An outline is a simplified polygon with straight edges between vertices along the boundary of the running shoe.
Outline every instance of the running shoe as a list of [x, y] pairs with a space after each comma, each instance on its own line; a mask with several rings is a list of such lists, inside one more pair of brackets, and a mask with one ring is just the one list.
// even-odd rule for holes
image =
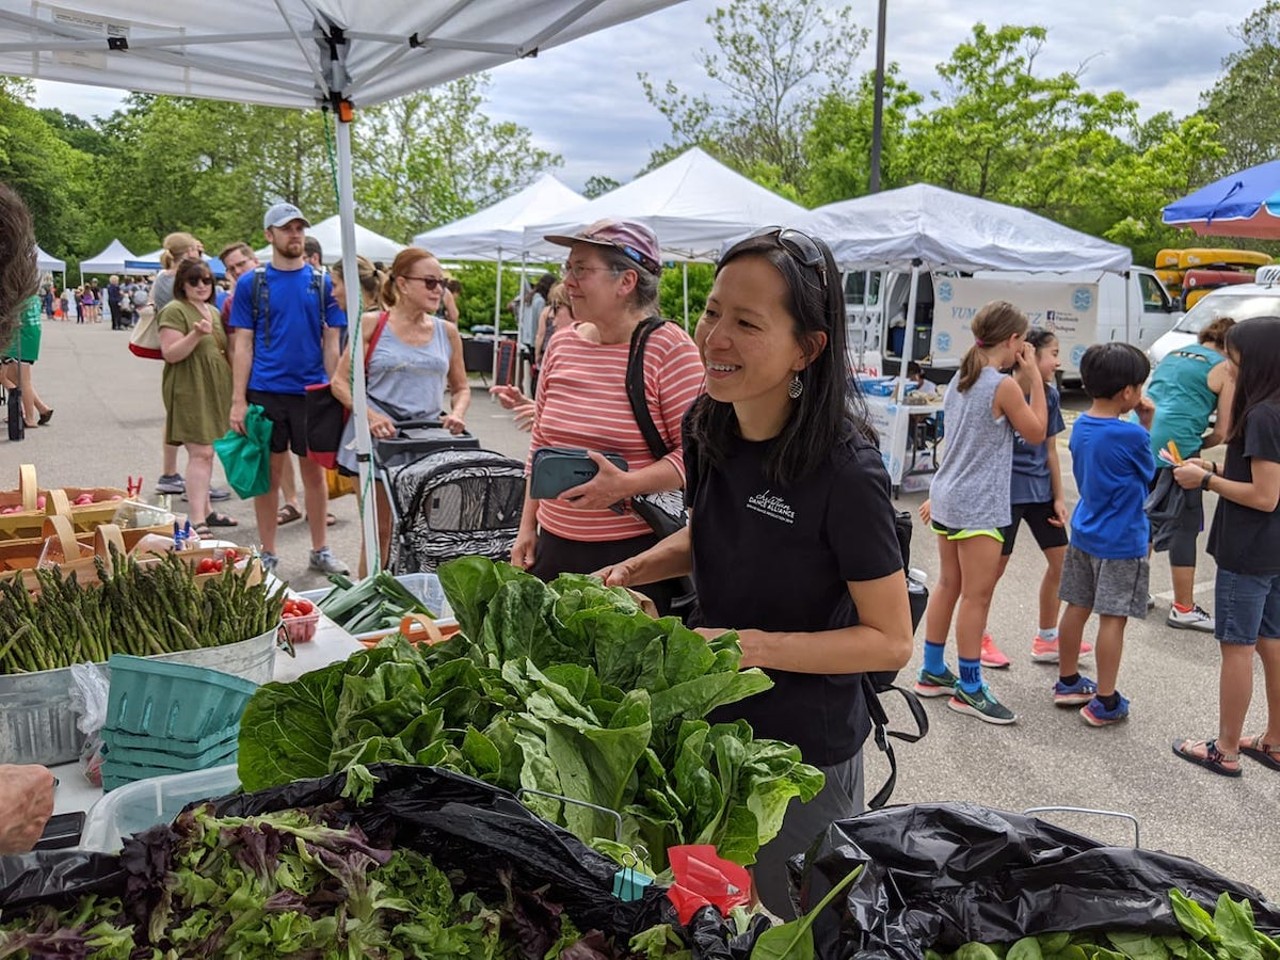
[[[1044, 640], [1038, 633], [1032, 642], [1032, 662], [1055, 664], [1059, 662], [1059, 643], [1057, 638], [1051, 641]], [[1086, 641], [1082, 641], [1079, 657], [1083, 658], [1093, 652], [1093, 645]]]
[[991, 669], [1008, 669], [1012, 663], [997, 646], [993, 636], [989, 631], [983, 633], [980, 655], [980, 662], [983, 667]]
[[1060, 680], [1055, 683], [1053, 689], [1054, 704], [1060, 706], [1079, 706], [1088, 704], [1095, 699], [1097, 689], [1096, 683], [1088, 677], [1080, 676], [1074, 684], [1066, 684]]
[[958, 681], [958, 677], [948, 668], [944, 668], [943, 674], [933, 674], [922, 668], [914, 687], [916, 694], [923, 697], [938, 697], [951, 695]]
[[277, 555], [261, 549], [258, 554], [258, 558], [265, 572], [271, 574], [275, 574], [277, 569], [279, 560]]
[[156, 483], [155, 490], [158, 493], [171, 494], [181, 494], [185, 492], [185, 482], [183, 477], [179, 474], [161, 475]]
[[1112, 725], [1128, 719], [1130, 702], [1121, 695], [1117, 705], [1114, 710], [1108, 710], [1101, 700], [1096, 696], [1080, 709], [1080, 716], [1090, 725], [1096, 727], [1102, 727]]
[[1197, 604], [1193, 605], [1189, 611], [1183, 612], [1175, 605], [1171, 605], [1166, 621], [1167, 625], [1176, 629], [1185, 629], [1209, 633], [1213, 633], [1215, 629], [1214, 616]]
[[349, 574], [349, 568], [343, 562], [336, 558], [328, 546], [324, 546], [317, 550], [311, 550], [309, 564], [310, 569], [327, 574], [338, 574], [345, 575]]
[[949, 708], [960, 713], [971, 715], [985, 722], [997, 725], [1009, 725], [1016, 722], [1016, 715], [996, 700], [985, 683], [976, 693], [968, 693], [957, 683], [948, 702]]

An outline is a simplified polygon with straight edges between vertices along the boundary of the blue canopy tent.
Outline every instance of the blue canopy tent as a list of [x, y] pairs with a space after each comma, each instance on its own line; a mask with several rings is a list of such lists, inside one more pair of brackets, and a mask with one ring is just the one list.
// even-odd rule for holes
[[[128, 274], [155, 273], [162, 269], [162, 265], [158, 258], [153, 258], [150, 254], [136, 259], [125, 259], [124, 264], [124, 271]], [[203, 259], [210, 269], [214, 277], [219, 279], [225, 276], [225, 267], [218, 258], [205, 255]]]

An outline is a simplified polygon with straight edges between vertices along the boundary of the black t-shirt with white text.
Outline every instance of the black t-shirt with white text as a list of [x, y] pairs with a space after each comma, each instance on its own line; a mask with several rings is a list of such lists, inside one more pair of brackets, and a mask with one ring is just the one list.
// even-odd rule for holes
[[[735, 438], [724, 461], [700, 475], [697, 448], [685, 429], [686, 490], [692, 517], [693, 577], [698, 593], [702, 625], [776, 632], [815, 632], [857, 625], [860, 621], [846, 583], [879, 579], [902, 568], [888, 476], [877, 448], [851, 431], [831, 452], [827, 463], [787, 489], [772, 488], [763, 466], [774, 441], [751, 442]], [[712, 722], [746, 719], [758, 738], [773, 738], [798, 745], [806, 762], [826, 767], [856, 755], [871, 728], [859, 674], [823, 675], [767, 670], [775, 685], [771, 690], [713, 712]]]
[[[1280, 510], [1264, 512], [1240, 505], [1221, 496], [1209, 536], [1208, 551], [1222, 569], [1238, 574], [1267, 575], [1280, 573]], [[1254, 406], [1245, 413], [1243, 432], [1228, 444], [1223, 473], [1227, 480], [1252, 482], [1252, 460], [1262, 460], [1280, 463], [1280, 401], [1267, 401]]]

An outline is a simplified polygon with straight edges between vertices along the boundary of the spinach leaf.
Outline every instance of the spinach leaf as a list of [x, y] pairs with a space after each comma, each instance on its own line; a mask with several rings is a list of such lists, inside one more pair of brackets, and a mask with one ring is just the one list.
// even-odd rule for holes
[[[751, 960], [811, 960], [815, 955], [812, 925], [817, 916], [861, 873], [862, 866], [854, 869], [832, 888], [813, 910], [800, 919], [769, 928], [763, 932], [754, 945], [751, 954]], [[996, 960], [995, 955], [988, 950], [989, 956], [960, 958], [957, 952], [957, 960]]]

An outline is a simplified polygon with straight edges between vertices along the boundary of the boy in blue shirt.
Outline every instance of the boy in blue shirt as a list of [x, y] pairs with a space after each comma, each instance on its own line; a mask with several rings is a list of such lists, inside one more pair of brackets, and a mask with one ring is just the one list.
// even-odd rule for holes
[[[1140, 349], [1122, 342], [1091, 345], [1080, 362], [1082, 383], [1093, 404], [1075, 423], [1069, 444], [1079, 499], [1071, 520], [1071, 541], [1065, 558], [1059, 596], [1068, 605], [1059, 625], [1060, 676], [1053, 690], [1056, 705], [1081, 705], [1081, 717], [1092, 726], [1106, 726], [1128, 719], [1129, 703], [1116, 689], [1127, 618], [1146, 618], [1149, 581], [1148, 547], [1149, 527], [1143, 506], [1156, 465], [1150, 447], [1150, 429], [1155, 405], [1142, 395], [1142, 386], [1150, 371], [1150, 363]], [[1078, 661], [1085, 623], [1094, 611], [1100, 616], [1096, 645], [1097, 683], [1078, 673]], [[1141, 425], [1123, 419], [1135, 410]]]

